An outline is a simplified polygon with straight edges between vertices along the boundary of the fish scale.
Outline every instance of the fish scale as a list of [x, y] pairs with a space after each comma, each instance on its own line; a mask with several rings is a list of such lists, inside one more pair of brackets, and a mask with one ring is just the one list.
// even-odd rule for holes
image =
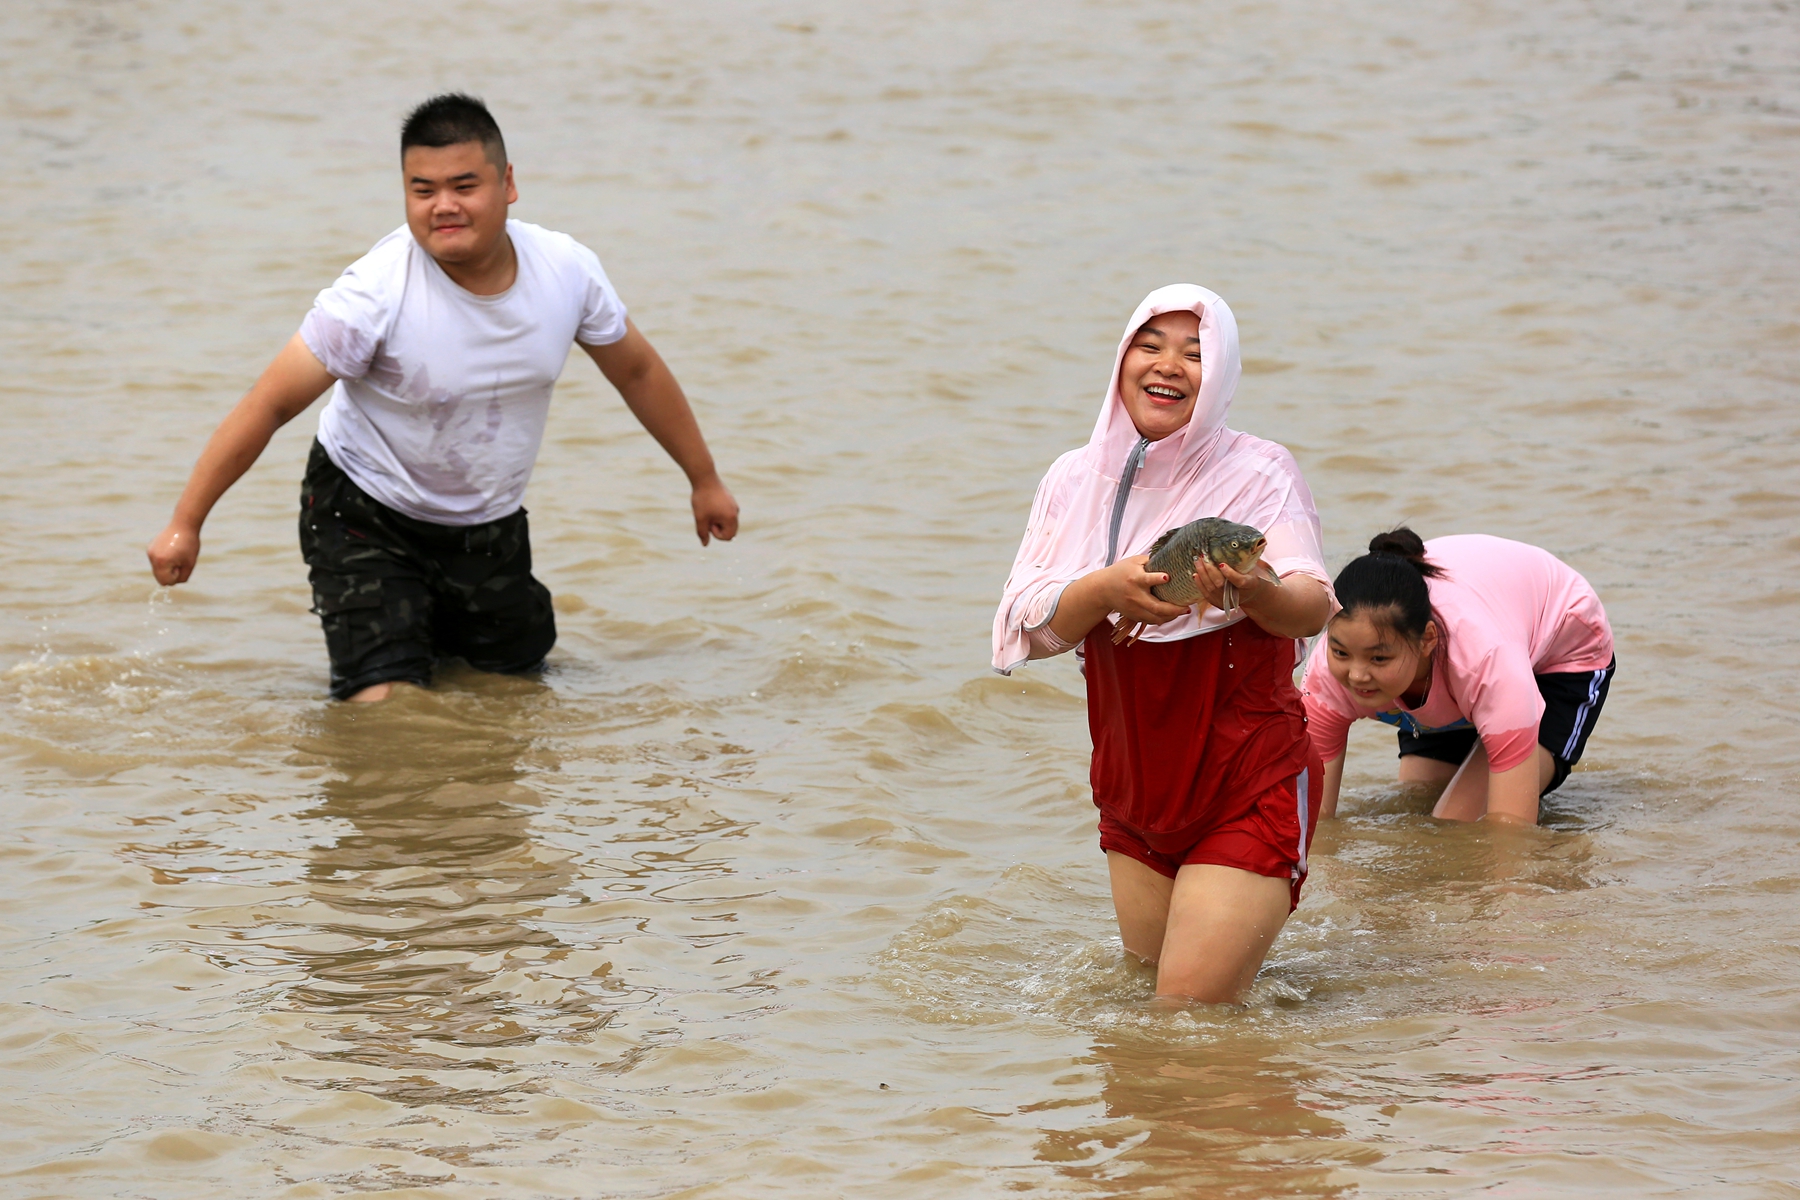
[[1152, 594], [1169, 603], [1191, 605], [1204, 599], [1191, 567], [1198, 557], [1215, 564], [1226, 563], [1242, 574], [1251, 574], [1267, 544], [1264, 535], [1256, 528], [1209, 516], [1167, 532], [1151, 546], [1146, 571], [1169, 574], [1169, 580], [1152, 588]]

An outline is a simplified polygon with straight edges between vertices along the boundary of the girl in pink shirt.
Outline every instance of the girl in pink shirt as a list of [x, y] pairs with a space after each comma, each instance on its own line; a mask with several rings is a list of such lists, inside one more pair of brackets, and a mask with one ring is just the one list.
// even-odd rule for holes
[[1541, 796], [1559, 787], [1581, 755], [1606, 697], [1614, 668], [1613, 636], [1599, 599], [1583, 577], [1544, 549], [1484, 534], [1449, 536], [1424, 542], [1409, 528], [1373, 537], [1367, 554], [1346, 566], [1334, 584], [1340, 606], [1307, 664], [1303, 693], [1313, 745], [1325, 765], [1321, 816], [1334, 815], [1349, 724], [1368, 716], [1399, 727], [1400, 781], [1447, 785], [1432, 814], [1442, 819], [1536, 823]]

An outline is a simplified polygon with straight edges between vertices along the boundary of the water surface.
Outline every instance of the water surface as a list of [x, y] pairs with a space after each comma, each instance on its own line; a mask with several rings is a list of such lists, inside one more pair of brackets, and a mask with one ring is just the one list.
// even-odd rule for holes
[[[1296, 4], [461, 4], [427, 14], [373, 5], [51, 0], [6, 20], [0, 494], [0, 753], [5, 754], [0, 1191], [27, 1197], [599, 1196], [1796, 1196], [1800, 952], [1796, 951], [1800, 505], [1800, 255], [1800, 24], [1787, 3]], [[1038, 476], [1089, 431], [1122, 321], [1150, 287], [1180, 279], [1217, 289], [1238, 312], [1247, 367], [1232, 423], [1291, 446], [1319, 499], [1332, 565], [1401, 518], [1428, 535], [1481, 530], [1547, 545], [1595, 582], [1618, 631], [1620, 676], [1587, 758], [1534, 832], [1443, 826], [1392, 780], [1391, 740], [1358, 730], [1342, 819], [1320, 832], [1310, 885], [1244, 1010], [1158, 1011], [1116, 942], [1087, 793], [1083, 693], [1071, 662], [991, 675], [986, 630]], [[294, 541], [293, 505], [315, 415], [296, 420], [213, 515], [195, 582], [159, 592], [142, 562], [204, 437], [340, 269], [401, 220], [394, 131], [407, 106], [445, 86], [484, 94], [505, 126], [523, 197], [514, 214], [582, 238], [687, 386], [746, 516], [737, 543], [697, 547], [677, 474], [583, 360], [570, 363], [528, 501], [563, 638], [541, 683], [449, 672], [437, 688], [368, 710], [324, 704], [325, 658]]]

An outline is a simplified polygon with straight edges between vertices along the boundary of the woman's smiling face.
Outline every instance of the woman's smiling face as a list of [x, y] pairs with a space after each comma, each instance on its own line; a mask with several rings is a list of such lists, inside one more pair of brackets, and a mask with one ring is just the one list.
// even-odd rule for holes
[[1127, 348], [1120, 369], [1119, 394], [1140, 436], [1156, 441], [1184, 427], [1190, 419], [1202, 380], [1201, 344], [1199, 338], [1199, 317], [1191, 311], [1180, 310], [1156, 315], [1137, 330]]

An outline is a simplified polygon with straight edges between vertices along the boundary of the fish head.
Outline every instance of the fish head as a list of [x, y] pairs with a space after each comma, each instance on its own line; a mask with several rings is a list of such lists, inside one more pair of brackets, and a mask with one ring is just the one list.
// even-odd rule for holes
[[1266, 539], [1260, 531], [1245, 525], [1222, 522], [1220, 527], [1214, 530], [1208, 540], [1208, 557], [1214, 562], [1228, 564], [1241, 573], [1248, 574], [1260, 559], [1266, 547]]

